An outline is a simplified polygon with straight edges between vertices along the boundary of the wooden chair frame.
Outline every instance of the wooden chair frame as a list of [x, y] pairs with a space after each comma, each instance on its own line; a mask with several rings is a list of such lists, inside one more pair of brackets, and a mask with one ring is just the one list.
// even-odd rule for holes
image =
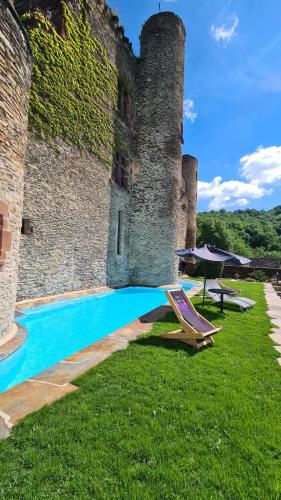
[[213, 345], [214, 341], [212, 335], [220, 331], [223, 328], [220, 326], [216, 327], [213, 325], [201, 315], [197, 312], [186, 293], [182, 290], [186, 298], [189, 302], [194, 312], [198, 317], [203, 319], [210, 327], [210, 331], [203, 333], [199, 332], [188, 323], [184, 318], [180, 312], [170, 292], [175, 290], [169, 291], [164, 291], [169, 301], [172, 308], [176, 315], [178, 320], [180, 323], [182, 328], [178, 330], [165, 334], [161, 334], [160, 337], [162, 338], [180, 341], [190, 345], [198, 350], [209, 345]]

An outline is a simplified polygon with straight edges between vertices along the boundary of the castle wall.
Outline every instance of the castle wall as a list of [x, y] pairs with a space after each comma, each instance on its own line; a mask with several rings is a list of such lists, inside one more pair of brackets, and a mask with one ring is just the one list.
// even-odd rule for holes
[[31, 56], [26, 37], [11, 3], [6, 0], [0, 2], [0, 26], [1, 30], [0, 47], [0, 80], [1, 84], [0, 117], [0, 255], [0, 344], [15, 332], [14, 320], [17, 280], [18, 257], [22, 209], [23, 189], [24, 160], [26, 145], [26, 134], [28, 95], [30, 81], [31, 63]]
[[185, 235], [185, 243], [183, 248], [192, 248], [196, 246], [196, 232], [197, 226], [196, 222], [197, 210], [197, 188], [198, 166], [198, 160], [194, 157], [190, 155], [184, 155], [182, 159], [182, 173], [183, 181], [185, 186], [186, 212]]
[[55, 140], [49, 143], [39, 140], [30, 134], [28, 145], [28, 160], [26, 168], [23, 217], [30, 220], [33, 230], [32, 234], [21, 235], [21, 262], [19, 274], [18, 299], [23, 299], [50, 295], [75, 290], [84, 289], [106, 284], [107, 237], [109, 232], [110, 188], [108, 173], [96, 157], [85, 150], [81, 151], [76, 147], [65, 144], [62, 140]]
[[[101, 285], [126, 284], [129, 280], [129, 271], [128, 262], [129, 246], [128, 242], [130, 193], [115, 185], [111, 178], [111, 165], [105, 163], [85, 147], [81, 148], [62, 139], [51, 138], [47, 140], [38, 137], [35, 130], [30, 130], [28, 145], [28, 154], [25, 178], [24, 218], [29, 219], [33, 229], [33, 234], [23, 234], [21, 238], [21, 259], [19, 277], [18, 299], [30, 298], [54, 294], [72, 290], [90, 288]], [[112, 23], [110, 11], [92, 1], [87, 14], [93, 35], [106, 50], [108, 58], [117, 69], [119, 76], [127, 82], [134, 92], [135, 82], [135, 60], [128, 43], [124, 41], [123, 36]], [[129, 129], [120, 117], [115, 108], [105, 107], [104, 111], [114, 124], [114, 138], [129, 159], [132, 158], [132, 144], [133, 128]], [[123, 250], [121, 255], [117, 255], [117, 223], [119, 210], [124, 214]], [[50, 0], [53, 12], [57, 13], [57, 1]], [[24, 0], [20, 0], [21, 13], [26, 7]], [[113, 147], [109, 154], [113, 163], [114, 152]]]
[[[126, 193], [119, 187], [112, 182], [111, 185], [111, 200], [110, 215], [107, 261], [107, 271], [106, 282], [108, 286], [115, 286], [130, 284], [129, 265], [129, 234], [130, 230], [129, 219], [131, 198], [130, 193]], [[121, 212], [122, 219], [121, 238], [121, 254], [117, 254], [118, 222], [119, 212]]]
[[177, 276], [177, 259], [174, 254], [178, 240], [178, 221], [181, 181], [181, 126], [183, 98], [185, 30], [181, 21], [174, 13], [164, 12], [153, 16], [145, 23], [141, 36], [141, 54], [137, 72], [136, 127], [136, 136], [131, 215], [130, 244], [130, 264], [131, 280], [136, 283], [155, 285], [174, 282]]
[[180, 194], [180, 204], [178, 218], [178, 237], [177, 248], [180, 249], [184, 249], [186, 244], [186, 239], [187, 217], [187, 208], [188, 204], [187, 197], [186, 184], [183, 178], [182, 180]]

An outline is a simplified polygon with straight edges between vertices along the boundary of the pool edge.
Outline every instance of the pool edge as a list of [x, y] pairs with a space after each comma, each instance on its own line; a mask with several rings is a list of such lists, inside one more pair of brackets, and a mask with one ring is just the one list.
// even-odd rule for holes
[[26, 328], [21, 325], [16, 321], [13, 324], [15, 331], [13, 335], [6, 343], [0, 345], [0, 366], [1, 368], [1, 363], [11, 356], [15, 354], [18, 350], [22, 348], [26, 342], [28, 338], [28, 332]]

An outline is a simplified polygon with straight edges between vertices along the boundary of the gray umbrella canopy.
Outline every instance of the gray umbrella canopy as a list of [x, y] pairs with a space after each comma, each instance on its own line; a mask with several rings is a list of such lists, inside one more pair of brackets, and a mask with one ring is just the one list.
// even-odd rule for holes
[[[201, 260], [212, 262], [226, 262], [233, 263], [233, 265], [244, 265], [248, 264], [252, 261], [245, 257], [239, 256], [233, 253], [222, 250], [214, 246], [210, 245], [205, 245], [200, 248], [191, 248], [175, 251], [176, 255], [180, 257], [195, 257]], [[206, 274], [205, 276], [204, 282], [203, 303], [205, 298], [206, 280]]]
[[245, 257], [239, 256], [233, 253], [222, 250], [214, 246], [209, 245], [205, 245], [200, 248], [193, 248], [178, 250], [175, 252], [177, 256], [182, 257], [189, 257], [193, 256], [201, 260], [204, 260], [212, 262], [222, 262], [231, 261], [235, 264], [245, 265], [251, 262], [251, 260]]

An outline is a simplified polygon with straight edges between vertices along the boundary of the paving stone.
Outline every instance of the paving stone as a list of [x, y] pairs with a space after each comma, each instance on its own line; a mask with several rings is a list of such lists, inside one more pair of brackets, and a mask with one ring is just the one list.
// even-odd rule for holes
[[110, 336], [108, 336], [92, 345], [92, 352], [98, 352], [111, 353], [124, 349], [128, 346], [128, 342], [124, 340], [121, 338], [110, 338]]
[[267, 302], [271, 302], [270, 303], [272, 302], [278, 304], [280, 304], [280, 297], [275, 293], [269, 296], [267, 296]]
[[275, 345], [274, 347], [276, 351], [280, 353], [281, 355], [281, 345]]
[[281, 334], [281, 328], [275, 327], [277, 328], [272, 328], [271, 331], [271, 333]]
[[68, 357], [65, 361], [68, 362], [83, 362], [92, 359], [94, 360], [99, 358], [106, 354], [111, 354], [116, 351], [124, 349], [128, 346], [128, 342], [119, 337], [118, 339], [110, 339], [106, 338], [101, 340], [74, 354]]
[[281, 358], [277, 358], [277, 361], [280, 366], [281, 366]]
[[278, 345], [281, 345], [281, 333], [273, 333], [269, 335], [269, 336], [274, 343]]
[[96, 366], [110, 356], [111, 353], [88, 353], [88, 358], [83, 361], [79, 362], [63, 362], [59, 363], [48, 369], [40, 373], [31, 379], [33, 381], [47, 382], [53, 384], [64, 386], [74, 380], [87, 371]]
[[0, 395], [0, 410], [10, 417], [12, 424], [25, 416], [38, 410], [46, 404], [50, 404], [59, 399], [66, 394], [70, 393], [78, 389], [76, 387], [69, 384], [64, 387], [59, 387], [49, 384], [43, 384], [36, 382], [31, 382], [27, 381], [20, 384], [5, 392]]
[[0, 416], [0, 440], [8, 438], [11, 432], [11, 430]]
[[74, 291], [61, 294], [57, 295], [53, 295], [32, 299], [23, 300], [17, 302], [17, 306], [19, 314], [21, 309], [31, 308], [52, 303], [60, 301], [63, 301], [71, 299], [78, 298], [85, 296], [112, 290], [111, 288], [105, 287], [98, 287], [86, 290]]
[[268, 315], [273, 319], [280, 319], [281, 321], [281, 307], [280, 309], [274, 308], [270, 308], [267, 312]]
[[281, 328], [281, 319], [273, 318], [272, 321], [273, 324], [279, 328]]

